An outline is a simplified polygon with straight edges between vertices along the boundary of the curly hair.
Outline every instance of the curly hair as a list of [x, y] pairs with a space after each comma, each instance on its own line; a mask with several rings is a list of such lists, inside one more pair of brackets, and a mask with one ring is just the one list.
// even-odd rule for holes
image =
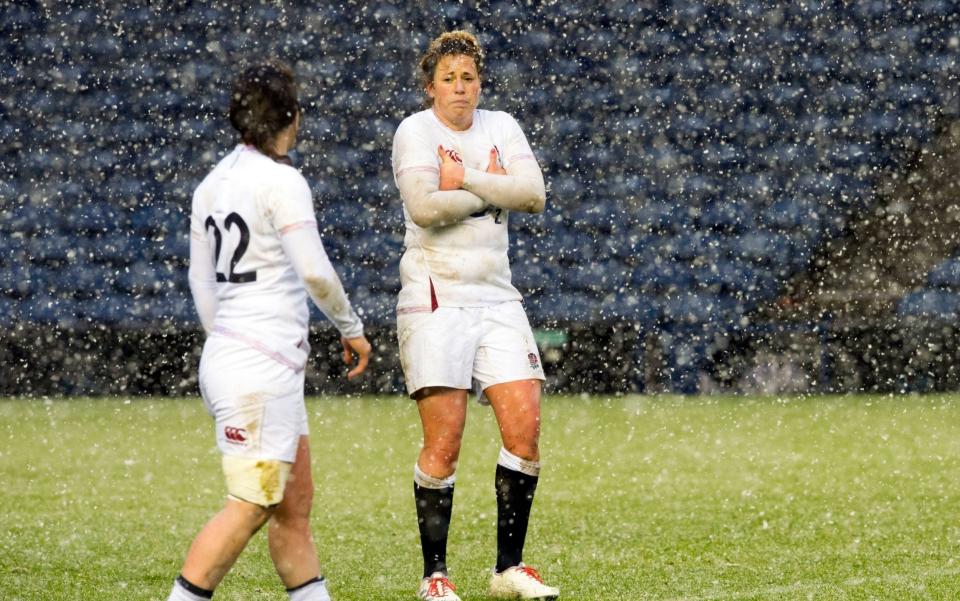
[[294, 122], [299, 111], [295, 78], [292, 69], [284, 63], [277, 60], [269, 60], [248, 67], [242, 71], [233, 84], [229, 112], [229, 118], [232, 125], [240, 134], [243, 142], [252, 145], [265, 154], [274, 158], [270, 146], [280, 132]]
[[484, 52], [476, 37], [472, 34], [463, 30], [454, 30], [442, 34], [433, 40], [421, 58], [419, 63], [421, 74], [422, 86], [426, 87], [433, 79], [438, 64], [443, 56], [464, 55], [473, 58], [476, 66], [478, 76], [483, 74], [484, 66]]

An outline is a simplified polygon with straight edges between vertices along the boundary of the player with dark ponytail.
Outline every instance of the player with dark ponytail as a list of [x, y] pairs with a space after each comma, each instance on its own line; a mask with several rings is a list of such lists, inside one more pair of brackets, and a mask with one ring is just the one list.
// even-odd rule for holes
[[292, 70], [284, 64], [277, 61], [267, 61], [244, 70], [238, 77], [233, 85], [229, 110], [229, 118], [233, 127], [239, 132], [242, 142], [255, 148], [264, 154], [282, 162], [286, 159], [286, 155], [278, 155], [273, 145], [279, 133], [299, 119], [300, 112], [295, 81]]
[[330, 601], [320, 569], [309, 521], [313, 497], [307, 418], [303, 393], [305, 365], [309, 354], [307, 298], [311, 298], [340, 332], [346, 364], [359, 360], [347, 376], [353, 378], [365, 371], [371, 347], [321, 243], [308, 182], [285, 158], [295, 144], [300, 115], [293, 72], [280, 62], [269, 61], [244, 69], [233, 86], [228, 116], [242, 139], [197, 187], [192, 201], [189, 282], [206, 339], [199, 367], [199, 385], [207, 410], [212, 415], [228, 493], [224, 508], [205, 525], [192, 544], [168, 601], [198, 601], [209, 599], [250, 539], [266, 523], [271, 559], [292, 601]]

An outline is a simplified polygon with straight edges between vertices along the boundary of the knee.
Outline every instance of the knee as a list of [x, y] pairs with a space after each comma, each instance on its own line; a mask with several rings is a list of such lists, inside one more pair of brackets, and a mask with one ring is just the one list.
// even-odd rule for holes
[[305, 512], [294, 512], [277, 510], [272, 516], [270, 520], [270, 531], [278, 530], [285, 532], [298, 532], [309, 533], [310, 529], [309, 511]]
[[288, 497], [283, 504], [277, 507], [276, 511], [272, 517], [272, 522], [280, 526], [287, 527], [309, 527], [309, 523], [312, 504], [312, 495], [305, 497]]
[[525, 426], [519, 426], [508, 428], [502, 430], [502, 437], [503, 447], [512, 454], [522, 459], [526, 460], [535, 461], [539, 459], [539, 429], [538, 424], [530, 424]]
[[431, 461], [438, 462], [447, 465], [454, 465], [457, 461], [461, 446], [461, 436], [450, 436], [429, 440], [425, 440], [423, 446], [423, 454], [429, 457]]
[[450, 436], [450, 437], [427, 440], [424, 441], [423, 448], [429, 452], [436, 454], [451, 455], [456, 455], [460, 452], [461, 442], [460, 437]]
[[231, 497], [225, 509], [226, 512], [233, 516], [232, 518], [233, 523], [245, 530], [248, 536], [252, 536], [264, 526], [275, 512], [276, 506], [268, 507]]
[[448, 452], [431, 453], [428, 449], [425, 449], [418, 463], [423, 471], [436, 478], [445, 478], [456, 472], [458, 464], [458, 456]]

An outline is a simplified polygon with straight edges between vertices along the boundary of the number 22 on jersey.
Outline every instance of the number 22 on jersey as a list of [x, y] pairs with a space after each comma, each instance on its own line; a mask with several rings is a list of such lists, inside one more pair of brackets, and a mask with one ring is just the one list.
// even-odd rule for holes
[[208, 231], [212, 227], [215, 241], [215, 265], [217, 282], [241, 283], [256, 282], [256, 271], [240, 272], [236, 271], [237, 265], [248, 248], [250, 237], [250, 230], [243, 218], [237, 212], [230, 212], [223, 221], [223, 229], [229, 232], [235, 227], [239, 230], [239, 242], [230, 257], [229, 262], [224, 273], [221, 263], [221, 254], [223, 243], [223, 235], [219, 226], [213, 216], [208, 216], [205, 222], [205, 227]]

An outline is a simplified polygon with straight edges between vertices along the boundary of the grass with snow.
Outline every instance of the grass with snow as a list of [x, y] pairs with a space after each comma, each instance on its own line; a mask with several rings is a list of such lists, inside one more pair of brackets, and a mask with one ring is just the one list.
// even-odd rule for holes
[[[613, 399], [551, 396], [545, 400], [542, 450], [545, 463], [524, 558], [563, 590], [562, 599], [610, 600], [657, 599], [957, 599], [960, 587], [960, 397], [819, 397], [786, 399], [631, 397]], [[210, 421], [198, 399], [146, 399], [0, 400], [0, 600], [164, 600], [192, 537], [221, 504], [224, 494]], [[412, 470], [421, 434], [412, 401], [392, 397], [308, 399], [316, 489], [313, 528], [332, 591], [337, 601], [413, 599], [421, 570], [412, 496]], [[449, 555], [453, 578], [464, 601], [483, 599], [495, 550], [493, 468], [499, 445], [491, 411], [472, 405], [460, 464]], [[259, 533], [214, 597], [221, 600], [287, 599], [269, 561], [263, 532]]]

